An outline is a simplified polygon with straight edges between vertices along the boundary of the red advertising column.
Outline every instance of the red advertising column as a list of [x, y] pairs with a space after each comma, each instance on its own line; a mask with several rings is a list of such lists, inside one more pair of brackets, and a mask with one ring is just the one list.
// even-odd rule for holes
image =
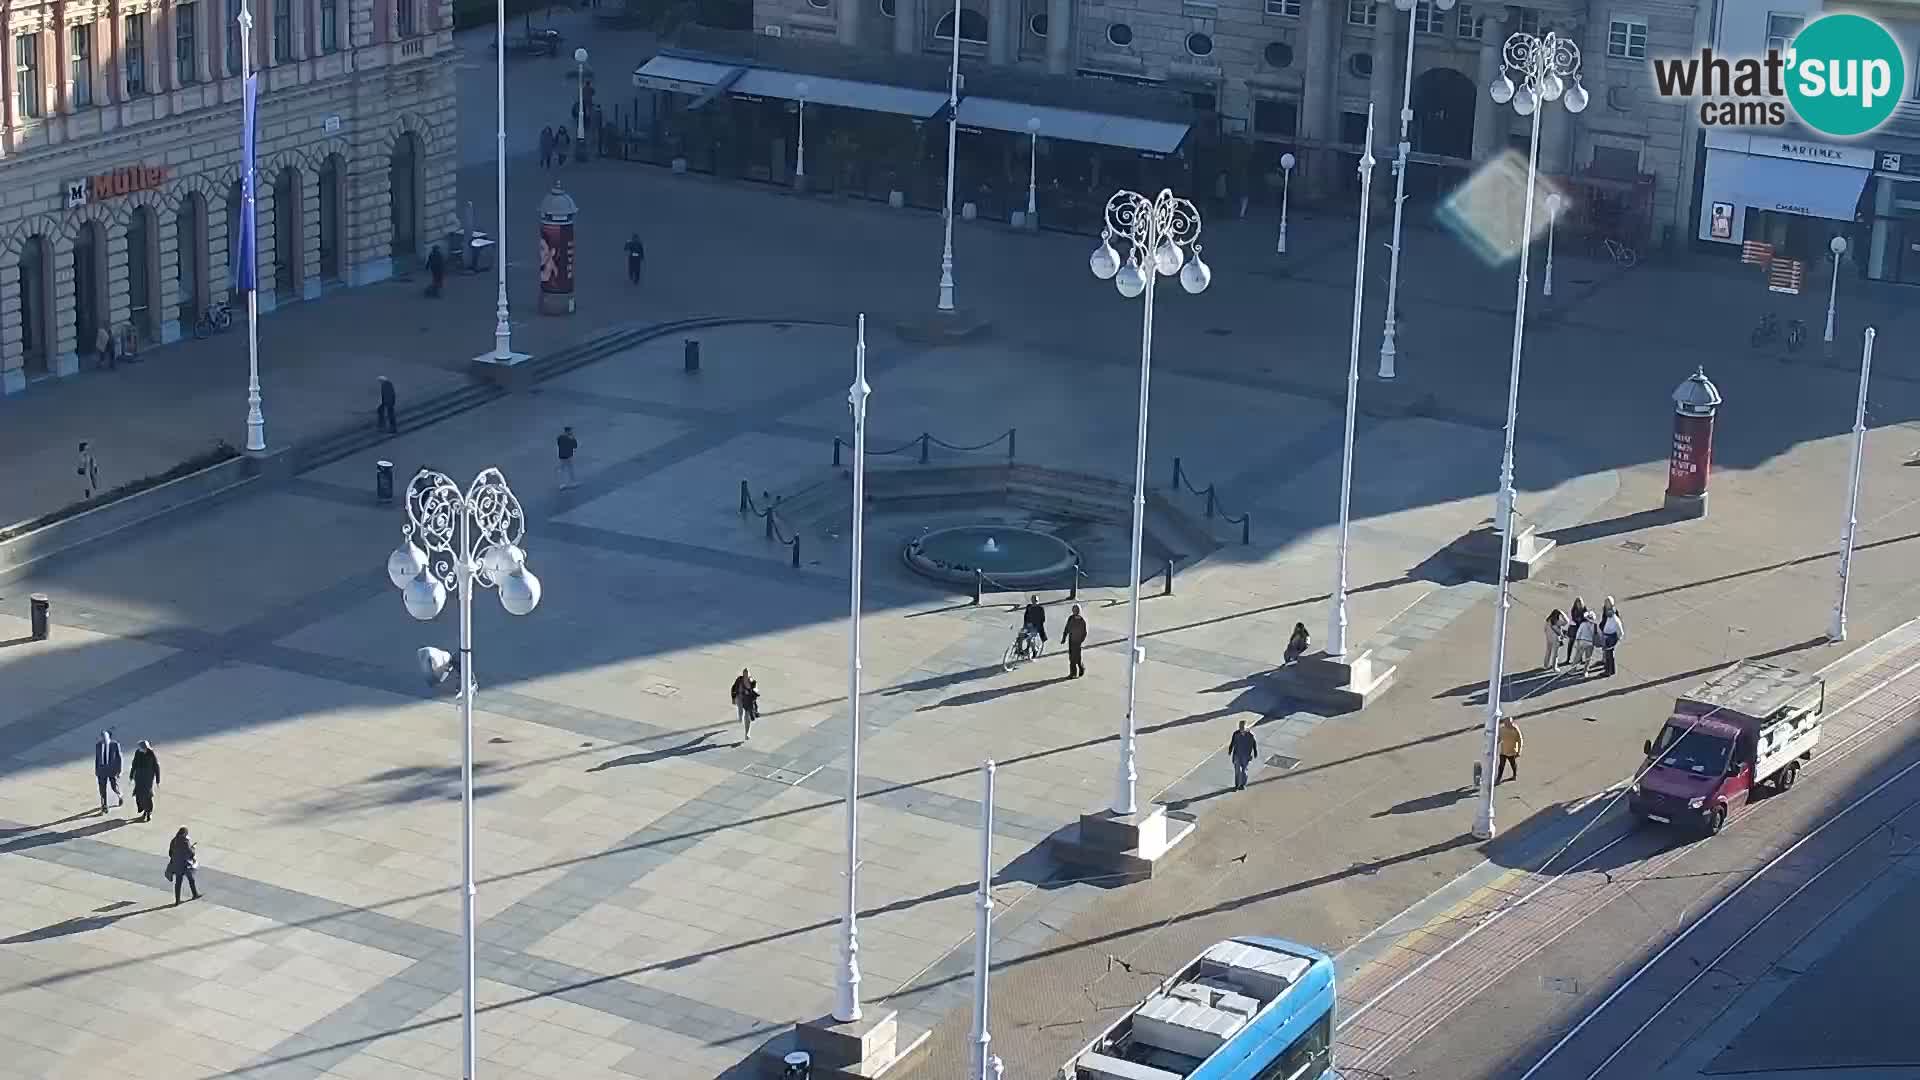
[[545, 315], [575, 314], [575, 225], [577, 206], [557, 182], [540, 205], [540, 236], [538, 270], [540, 286], [539, 309]]
[[1675, 407], [1669, 459], [1669, 478], [1664, 503], [1666, 510], [1688, 518], [1706, 516], [1708, 504], [1708, 484], [1712, 459], [1712, 446], [1717, 410], [1723, 400], [1717, 389], [1705, 375], [1703, 366], [1679, 386], [1672, 396]]

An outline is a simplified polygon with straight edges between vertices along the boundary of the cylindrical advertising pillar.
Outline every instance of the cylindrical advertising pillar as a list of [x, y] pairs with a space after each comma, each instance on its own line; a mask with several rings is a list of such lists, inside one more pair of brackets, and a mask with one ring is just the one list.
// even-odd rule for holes
[[540, 205], [539, 279], [540, 283], [539, 310], [548, 315], [575, 314], [575, 223], [578, 205], [556, 183]]
[[1675, 390], [1672, 397], [1675, 406], [1669, 460], [1669, 478], [1664, 503], [1665, 509], [1684, 517], [1706, 516], [1715, 419], [1723, 398], [1701, 367]]

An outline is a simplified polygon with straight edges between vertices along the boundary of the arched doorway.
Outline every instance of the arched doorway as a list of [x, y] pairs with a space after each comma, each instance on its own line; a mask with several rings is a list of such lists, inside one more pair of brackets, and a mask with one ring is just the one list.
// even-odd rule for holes
[[72, 254], [73, 306], [76, 352], [85, 355], [95, 351], [97, 331], [104, 327], [109, 329], [105, 270], [106, 248], [104, 232], [98, 222], [89, 221], [81, 226], [75, 238]]
[[1473, 157], [1473, 131], [1477, 97], [1475, 85], [1469, 77], [1451, 68], [1436, 66], [1416, 76], [1412, 94], [1413, 120], [1411, 134], [1412, 149], [1422, 152], [1465, 159]]
[[138, 206], [130, 214], [126, 233], [129, 310], [129, 320], [138, 339], [134, 346], [157, 342], [159, 337], [158, 327], [159, 239], [154, 210], [149, 206]]
[[51, 356], [54, 350], [52, 339], [50, 254], [46, 236], [36, 234], [23, 240], [18, 267], [17, 287], [21, 301], [20, 325], [24, 356], [24, 368], [27, 378], [42, 377], [49, 373]]
[[206, 263], [208, 250], [206, 212], [206, 200], [200, 192], [191, 192], [183, 199], [175, 213], [176, 271], [178, 306], [176, 318], [183, 332], [189, 332], [210, 305], [207, 289]]
[[342, 158], [337, 154], [331, 154], [323, 161], [318, 174], [319, 252], [320, 274], [323, 281], [339, 281], [343, 276], [343, 252], [345, 245], [342, 214], [344, 170]]
[[422, 163], [418, 137], [413, 132], [404, 132], [396, 137], [391, 157], [389, 181], [392, 243], [391, 252], [396, 272], [409, 268], [417, 261], [420, 251], [421, 184], [420, 171]]
[[275, 303], [287, 303], [301, 298], [304, 273], [302, 187], [298, 170], [290, 165], [281, 169], [275, 178], [273, 188], [273, 248], [275, 259]]
[[[983, 44], [987, 43], [989, 34], [987, 18], [981, 13], [972, 9], [963, 7], [960, 11], [961, 41], [968, 43]], [[938, 40], [951, 41], [953, 35], [954, 15], [950, 10], [937, 22], [933, 37]]]

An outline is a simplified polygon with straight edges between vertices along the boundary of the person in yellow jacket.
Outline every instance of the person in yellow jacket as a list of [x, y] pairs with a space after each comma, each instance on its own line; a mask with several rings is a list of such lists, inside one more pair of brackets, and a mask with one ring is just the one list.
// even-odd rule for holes
[[1511, 717], [1503, 716], [1499, 723], [1497, 744], [1499, 761], [1496, 776], [1496, 783], [1500, 783], [1510, 769], [1513, 777], [1516, 781], [1518, 777], [1517, 761], [1522, 752], [1524, 741], [1521, 731]]

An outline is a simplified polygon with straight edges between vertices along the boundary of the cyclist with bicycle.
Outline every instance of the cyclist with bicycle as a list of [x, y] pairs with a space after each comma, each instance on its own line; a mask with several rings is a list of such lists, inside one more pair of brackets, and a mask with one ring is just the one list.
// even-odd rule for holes
[[[1031, 595], [1029, 602], [1024, 611], [1021, 636], [1033, 639], [1040, 643], [1045, 643], [1048, 639], [1046, 628], [1046, 611], [1039, 601], [1037, 595]], [[1031, 640], [1027, 643], [1029, 649], [1037, 655], [1038, 649]]]

